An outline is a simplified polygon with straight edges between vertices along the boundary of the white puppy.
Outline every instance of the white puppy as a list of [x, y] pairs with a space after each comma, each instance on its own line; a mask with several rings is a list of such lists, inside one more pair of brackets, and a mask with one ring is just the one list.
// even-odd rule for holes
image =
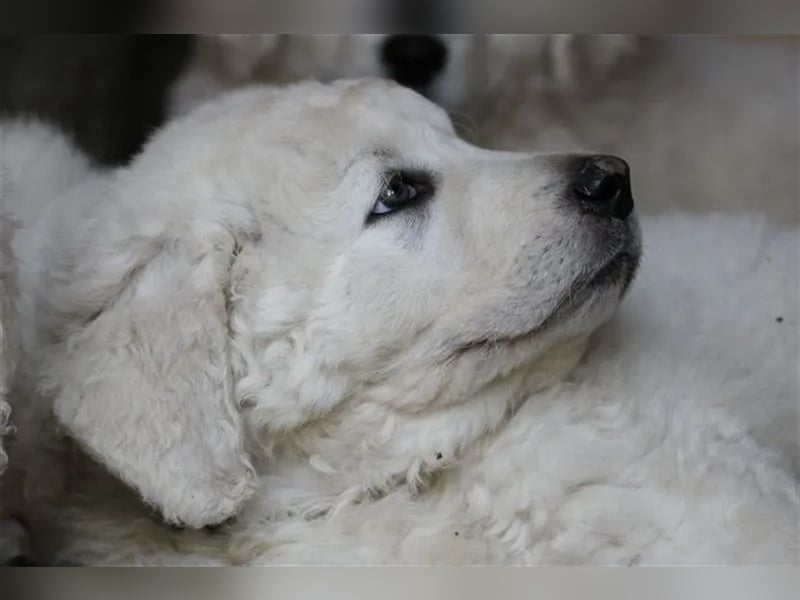
[[[609, 156], [508, 154], [481, 150], [457, 138], [445, 113], [409, 90], [378, 81], [243, 90], [197, 110], [161, 130], [129, 168], [90, 176], [54, 198], [11, 197], [12, 212], [24, 223], [14, 243], [22, 271], [27, 362], [23, 374], [40, 382], [36, 404], [53, 407], [60, 423], [92, 455], [171, 521], [197, 527], [239, 517], [219, 533], [173, 532], [149, 518], [136, 499], [93, 468], [76, 470], [69, 495], [48, 511], [51, 551], [61, 559], [105, 563], [428, 562], [787, 562], [797, 555], [797, 491], [785, 445], [760, 444], [757, 436], [791, 413], [796, 384], [782, 370], [797, 348], [787, 327], [736, 313], [745, 325], [723, 340], [725, 350], [744, 330], [755, 353], [776, 342], [787, 351], [760, 376], [736, 371], [750, 355], [745, 348], [720, 358], [715, 334], [731, 316], [720, 309], [670, 316], [698, 333], [697, 341], [678, 336], [657, 353], [661, 305], [644, 292], [621, 326], [646, 333], [626, 351], [626, 334], [607, 334], [576, 378], [559, 384], [580, 359], [590, 333], [610, 317], [632, 279], [640, 253], [626, 163]], [[679, 270], [696, 267], [696, 255], [668, 259], [668, 251], [690, 253], [705, 231], [740, 237], [739, 252], [712, 274], [726, 282], [747, 272], [785, 320], [796, 323], [796, 306], [779, 292], [793, 260], [781, 251], [798, 240], [795, 231], [760, 240], [735, 223], [701, 225], [655, 260], [647, 289], [663, 278], [676, 293], [682, 290]], [[747, 409], [754, 392], [764, 395], [758, 422]], [[10, 127], [22, 143], [40, 130]], [[690, 281], [710, 279], [707, 262]]]

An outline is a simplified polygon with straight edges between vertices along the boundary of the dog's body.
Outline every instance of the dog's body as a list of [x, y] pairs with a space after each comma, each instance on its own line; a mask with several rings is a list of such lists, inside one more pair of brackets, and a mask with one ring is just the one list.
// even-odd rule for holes
[[[695, 212], [757, 210], [780, 222], [799, 222], [797, 170], [800, 163], [798, 107], [799, 39], [747, 39], [715, 37], [668, 37], [644, 40], [634, 36], [492, 36], [440, 36], [449, 58], [423, 91], [451, 112], [466, 139], [484, 146], [507, 150], [589, 148], [631, 158], [643, 213], [680, 209]], [[200, 40], [198, 50], [173, 91], [172, 111], [179, 113], [227, 90], [252, 82], [292, 81], [306, 76], [327, 79], [345, 76], [390, 75], [380, 52], [386, 36], [252, 36], [211, 36]]]
[[[584, 185], [585, 169], [619, 180], [617, 159], [583, 159], [577, 176], [572, 157], [486, 153], [456, 139], [444, 114], [410, 92], [379, 82], [242, 91], [180, 119], [158, 135], [130, 168], [101, 175], [38, 126], [4, 125], [8, 148], [38, 148], [33, 189], [15, 152], [5, 154], [3, 168], [15, 185], [10, 212], [22, 223], [14, 242], [22, 287], [23, 358], [21, 396], [44, 416], [53, 408], [60, 423], [87, 451], [137, 493], [82, 459], [65, 466], [67, 492], [30, 509], [49, 558], [90, 563], [561, 563], [794, 562], [797, 557], [797, 230], [776, 231], [754, 218], [663, 219], [646, 223], [644, 271], [619, 315], [596, 338], [583, 365], [565, 380], [585, 350], [587, 336], [610, 317], [632, 276], [638, 251], [636, 227], [625, 204], [605, 209]], [[169, 521], [196, 527], [237, 519], [215, 531], [170, 529], [148, 512], [136, 495], [143, 497]], [[425, 203], [389, 211], [400, 193], [396, 170]], [[75, 184], [42, 175], [63, 169], [65, 152]], [[16, 461], [11, 445], [12, 469], [30, 470], [25, 452]]]
[[16, 364], [18, 346], [16, 316], [14, 299], [16, 294], [14, 263], [10, 245], [12, 233], [10, 225], [0, 213], [0, 477], [6, 469], [7, 457], [3, 447], [3, 437], [7, 434], [10, 417], [10, 407], [6, 401], [6, 396], [10, 387]]
[[[567, 382], [528, 399], [511, 421], [414, 496], [402, 490], [370, 502], [343, 506], [334, 516], [305, 517], [314, 480], [300, 470], [264, 477], [257, 502], [236, 522], [217, 532], [172, 531], [145, 517], [134, 499], [112, 487], [106, 495], [73, 497], [70, 509], [54, 513], [62, 528], [55, 538], [72, 541], [62, 549], [62, 557], [93, 564], [358, 564], [362, 563], [453, 564], [471, 563], [666, 564], [796, 563], [797, 557], [797, 373], [797, 231], [776, 233], [759, 218], [713, 217], [673, 217], [644, 222], [646, 252], [640, 276], [616, 318], [599, 333], [581, 367]], [[285, 514], [294, 504], [299, 514]]]

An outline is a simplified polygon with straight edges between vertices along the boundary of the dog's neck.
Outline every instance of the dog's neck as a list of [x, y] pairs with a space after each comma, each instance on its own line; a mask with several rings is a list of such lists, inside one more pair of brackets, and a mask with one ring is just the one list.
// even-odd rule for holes
[[301, 514], [308, 518], [325, 514], [347, 504], [373, 500], [392, 492], [403, 490], [411, 496], [423, 495], [434, 489], [443, 475], [464, 471], [488, 454], [523, 402], [534, 401], [536, 394], [561, 380], [579, 361], [586, 340], [573, 340], [556, 348], [524, 369], [520, 369], [484, 387], [469, 400], [427, 412], [407, 412], [394, 410], [385, 404], [372, 402], [367, 394], [347, 402], [325, 418], [270, 442], [265, 446], [261, 461], [263, 484], [259, 497], [268, 511], [276, 517]]

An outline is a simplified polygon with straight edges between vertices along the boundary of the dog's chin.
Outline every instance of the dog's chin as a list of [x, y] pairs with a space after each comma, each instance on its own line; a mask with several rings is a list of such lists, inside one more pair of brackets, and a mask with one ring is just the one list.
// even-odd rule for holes
[[553, 309], [535, 326], [519, 333], [506, 336], [494, 336], [475, 340], [461, 346], [458, 352], [480, 350], [487, 354], [493, 354], [487, 349], [497, 350], [503, 348], [537, 347], [543, 338], [558, 339], [577, 336], [588, 335], [612, 315], [633, 281], [639, 264], [639, 253], [637, 243], [632, 243], [592, 270], [586, 275], [572, 282], [561, 292], [553, 303]]
[[564, 304], [568, 305], [573, 302], [579, 307], [582, 302], [588, 302], [596, 295], [606, 296], [610, 293], [617, 296], [620, 301], [629, 288], [637, 271], [639, 260], [639, 253], [626, 249], [615, 255], [601, 266], [589, 277], [585, 281], [577, 282], [574, 287], [565, 296]]
[[596, 262], [587, 266], [582, 275], [572, 281], [561, 291], [553, 305], [553, 309], [537, 328], [541, 331], [562, 325], [567, 326], [576, 322], [591, 326], [593, 321], [597, 321], [596, 326], [609, 317], [625, 295], [630, 287], [638, 270], [641, 254], [640, 232], [636, 218], [632, 216], [627, 222], [615, 228], [611, 237], [589, 256], [591, 260]]
[[562, 292], [552, 311], [534, 330], [539, 333], [559, 327], [568, 327], [576, 322], [585, 327], [597, 326], [613, 312], [630, 287], [636, 274], [639, 262], [639, 251], [634, 248], [625, 248], [606, 261], [588, 275], [573, 282]]

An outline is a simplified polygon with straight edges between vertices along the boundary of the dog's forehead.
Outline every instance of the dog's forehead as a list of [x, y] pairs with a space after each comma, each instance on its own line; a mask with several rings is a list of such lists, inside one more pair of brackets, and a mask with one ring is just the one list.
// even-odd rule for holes
[[[419, 154], [448, 143], [444, 140], [456, 139], [452, 124], [446, 112], [420, 95], [393, 82], [381, 80], [342, 80], [329, 84], [305, 82], [287, 87], [275, 94], [262, 96], [248, 113], [252, 118], [247, 129], [259, 137], [288, 144], [296, 148], [316, 149], [323, 155], [334, 156], [346, 162], [356, 153], [362, 153], [365, 147], [378, 147], [392, 149], [401, 154]], [[241, 133], [241, 119], [231, 119], [232, 127]]]
[[165, 152], [182, 155], [187, 163], [195, 160], [236, 156], [246, 156], [248, 161], [262, 159], [266, 148], [284, 148], [308, 157], [341, 165], [346, 164], [369, 148], [387, 149], [400, 156], [412, 156], [421, 161], [426, 155], [435, 160], [458, 139], [446, 112], [420, 95], [393, 82], [381, 80], [342, 80], [329, 84], [308, 81], [284, 87], [256, 86], [232, 93], [199, 109], [158, 136], [154, 144], [163, 147]]
[[342, 102], [350, 108], [378, 112], [389, 117], [393, 116], [403, 118], [409, 117], [438, 126], [449, 128], [450, 120], [445, 111], [416, 92], [391, 81], [381, 80], [357, 80], [340, 82], [343, 87]]
[[311, 117], [310, 113], [325, 115], [322, 121], [332, 125], [341, 123], [359, 130], [364, 127], [375, 128], [406, 128], [411, 124], [430, 127], [448, 132], [452, 132], [452, 125], [446, 111], [415, 92], [392, 81], [373, 79], [341, 80], [325, 85], [314, 82], [304, 82], [286, 89], [284, 102], [303, 112], [308, 111], [310, 120], [317, 123], [321, 122]]

